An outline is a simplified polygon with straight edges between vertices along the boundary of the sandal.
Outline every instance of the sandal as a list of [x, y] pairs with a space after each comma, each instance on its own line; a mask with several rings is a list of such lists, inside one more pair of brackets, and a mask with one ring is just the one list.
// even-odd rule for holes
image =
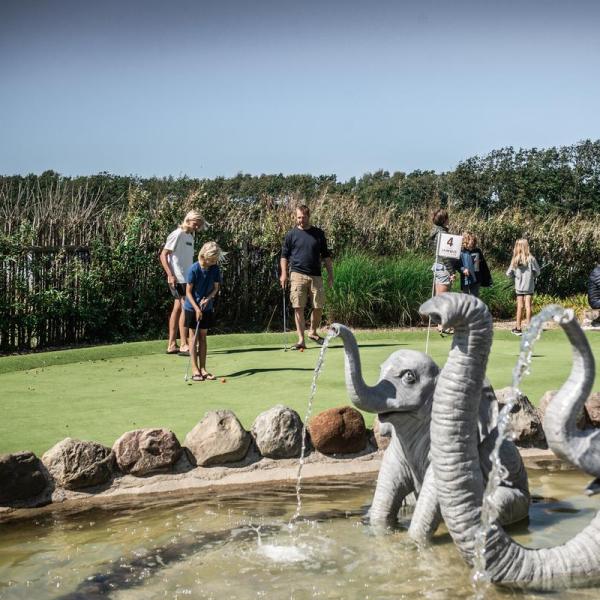
[[208, 380], [212, 381], [217, 379], [217, 377], [212, 374], [207, 372], [208, 373], [203, 374], [203, 376], [204, 380]]
[[180, 351], [179, 348], [176, 348], [172, 350], [167, 350], [166, 353], [168, 355], [174, 355], [179, 354]]
[[324, 340], [321, 336], [317, 335], [316, 337], [313, 337], [309, 335], [307, 337], [318, 345], [321, 346], [324, 344]]
[[295, 351], [305, 350], [306, 348], [305, 344], [297, 343], [292, 346], [291, 346], [290, 350]]
[[192, 375], [192, 381], [200, 382], [205, 380], [205, 376], [199, 373]]

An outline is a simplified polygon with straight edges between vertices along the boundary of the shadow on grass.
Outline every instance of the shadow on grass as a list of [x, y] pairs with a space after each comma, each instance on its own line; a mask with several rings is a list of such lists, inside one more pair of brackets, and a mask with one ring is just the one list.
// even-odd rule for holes
[[[271, 347], [253, 347], [209, 350], [209, 354], [232, 354], [254, 352], [281, 352], [285, 350], [282, 344], [281, 346]], [[392, 347], [401, 346], [407, 346], [410, 344], [404, 343], [357, 343], [360, 348]], [[316, 350], [320, 350], [320, 346], [315, 344], [306, 347], [305, 351]], [[343, 348], [343, 344], [332, 344], [327, 348], [332, 349], [339, 349]], [[289, 344], [286, 351], [291, 351], [290, 349], [293, 344]]]
[[283, 371], [306, 371], [311, 372], [314, 370], [311, 368], [287, 368], [283, 367], [281, 368], [266, 368], [246, 369], [235, 372], [227, 375], [223, 375], [223, 377], [230, 378], [250, 376], [256, 374], [261, 373]]

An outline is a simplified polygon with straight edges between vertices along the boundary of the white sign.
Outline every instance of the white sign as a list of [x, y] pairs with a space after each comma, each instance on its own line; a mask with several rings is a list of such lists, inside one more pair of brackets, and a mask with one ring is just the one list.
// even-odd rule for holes
[[438, 234], [438, 250], [437, 255], [455, 259], [459, 259], [462, 246], [462, 236], [458, 235], [454, 235], [443, 233]]

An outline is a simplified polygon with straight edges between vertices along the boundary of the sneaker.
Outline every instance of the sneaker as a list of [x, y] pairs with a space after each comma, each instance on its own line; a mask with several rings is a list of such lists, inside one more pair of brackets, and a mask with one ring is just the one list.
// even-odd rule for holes
[[511, 333], [517, 336], [521, 336], [522, 334], [522, 330], [517, 328], [513, 328], [511, 331]]

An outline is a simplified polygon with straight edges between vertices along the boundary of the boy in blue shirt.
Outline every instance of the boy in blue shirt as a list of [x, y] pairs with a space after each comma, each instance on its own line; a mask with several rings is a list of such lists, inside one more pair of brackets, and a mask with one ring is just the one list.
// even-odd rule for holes
[[190, 358], [192, 365], [192, 381], [216, 380], [215, 376], [206, 370], [207, 342], [207, 333], [209, 328], [214, 326], [215, 322], [214, 309], [214, 299], [218, 293], [221, 282], [221, 275], [218, 262], [223, 257], [223, 253], [215, 241], [204, 243], [199, 252], [198, 259], [187, 272], [186, 281], [186, 298], [184, 304], [185, 324], [190, 330], [197, 331], [190, 339]]

